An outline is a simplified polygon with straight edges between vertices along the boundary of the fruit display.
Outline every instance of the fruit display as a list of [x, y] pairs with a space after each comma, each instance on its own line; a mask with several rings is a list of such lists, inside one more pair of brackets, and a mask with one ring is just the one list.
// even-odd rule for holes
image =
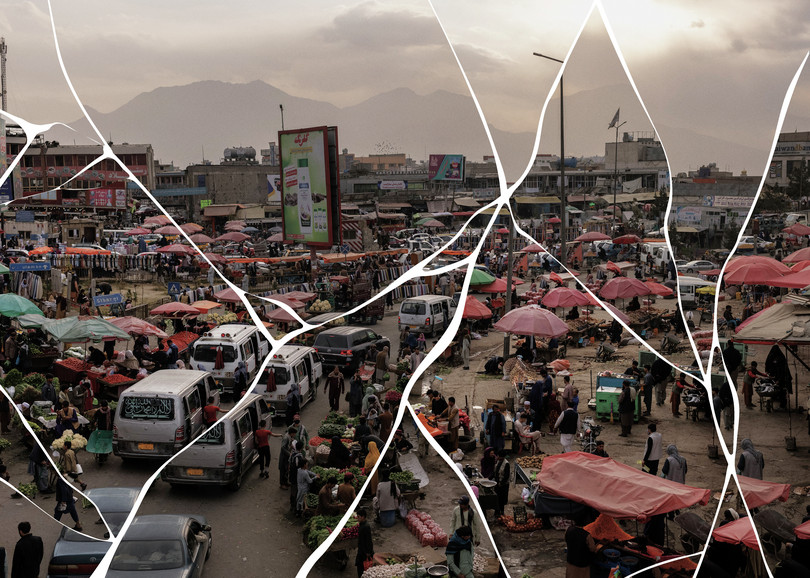
[[208, 312], [208, 320], [214, 323], [218, 326], [230, 323], [234, 323], [238, 321], [236, 314], [232, 312], [222, 313], [212, 313]]
[[514, 516], [503, 515], [498, 518], [498, 522], [504, 525], [509, 532], [527, 532], [537, 530], [542, 528], [542, 520], [529, 515], [527, 522], [518, 525], [515, 521]]
[[448, 536], [432, 518], [429, 514], [413, 509], [408, 514], [406, 518], [406, 525], [413, 535], [418, 538], [422, 546], [439, 547], [446, 547], [448, 543]]
[[325, 313], [331, 311], [332, 307], [328, 300], [321, 300], [319, 299], [312, 302], [309, 308], [309, 313]]
[[544, 455], [539, 454], [531, 456], [526, 456], [520, 457], [515, 460], [515, 463], [520, 466], [524, 469], [541, 469]]

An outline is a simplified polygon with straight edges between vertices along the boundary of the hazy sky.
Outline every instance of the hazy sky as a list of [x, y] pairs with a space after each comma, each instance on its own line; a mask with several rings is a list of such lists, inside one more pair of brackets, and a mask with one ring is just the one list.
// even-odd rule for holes
[[[468, 90], [431, 8], [427, 1], [272, 2], [249, 0], [237, 3], [204, 0], [113, 2], [98, 0], [54, 0], [53, 7], [65, 63], [83, 102], [99, 110], [109, 112], [145, 90], [209, 79], [243, 83], [259, 79], [292, 94], [346, 106], [400, 85], [424, 94], [440, 88], [464, 94]], [[724, 139], [762, 151], [761, 166], [730, 166], [760, 175], [767, 160], [778, 114], [787, 86], [810, 45], [806, 4], [798, 0], [778, 2], [665, 0], [638, 2], [604, 0], [605, 12], [633, 77], [671, 158], [681, 165], [695, 166], [713, 159], [691, 158], [689, 143], [679, 141], [670, 126]], [[491, 125], [507, 131], [535, 131], [543, 104], [558, 72], [558, 64], [532, 56], [533, 50], [564, 59], [591, 9], [589, 0], [492, 2], [437, 0], [433, 3]], [[0, 0], [0, 30], [9, 45], [8, 75], [9, 111], [36, 122], [76, 119], [79, 115], [58, 69], [46, 2]], [[626, 81], [597, 10], [579, 41], [565, 74], [566, 95]], [[810, 82], [801, 83], [785, 130], [809, 130]], [[593, 150], [571, 152], [589, 154], [602, 151], [606, 134], [601, 129], [595, 133]]]

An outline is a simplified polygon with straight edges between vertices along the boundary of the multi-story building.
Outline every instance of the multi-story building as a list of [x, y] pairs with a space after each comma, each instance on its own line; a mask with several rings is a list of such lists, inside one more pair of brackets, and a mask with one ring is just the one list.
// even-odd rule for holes
[[773, 153], [765, 185], [785, 187], [789, 184], [791, 172], [801, 167], [801, 163], [810, 159], [810, 132], [806, 131], [800, 132], [796, 131], [791, 133], [781, 133], [778, 138], [776, 147]]

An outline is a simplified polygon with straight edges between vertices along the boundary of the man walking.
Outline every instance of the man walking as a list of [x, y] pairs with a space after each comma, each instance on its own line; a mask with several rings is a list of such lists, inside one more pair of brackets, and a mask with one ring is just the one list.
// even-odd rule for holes
[[340, 397], [345, 391], [345, 383], [344, 378], [339, 369], [336, 365], [332, 372], [327, 377], [324, 393], [328, 391], [330, 408], [334, 411], [339, 411], [339, 403]]
[[449, 441], [452, 452], [458, 450], [458, 429], [460, 424], [459, 421], [459, 410], [455, 403], [456, 399], [452, 396], [448, 398], [448, 406], [439, 417], [447, 417], [449, 421], [448, 426]]
[[[256, 440], [258, 453], [260, 472], [259, 477], [269, 479], [269, 469], [271, 458], [269, 443], [269, 437], [282, 437], [281, 434], [274, 434], [271, 430], [266, 428], [266, 420], [260, 420], [258, 429], [253, 433]], [[265, 472], [265, 466], [267, 469]]]
[[74, 530], [79, 531], [83, 531], [75, 506], [74, 492], [73, 488], [58, 476], [56, 486], [56, 493], [55, 497], [57, 502], [54, 511], [54, 517], [58, 522], [61, 518], [64, 513], [68, 513], [74, 522]]
[[622, 391], [618, 400], [618, 408], [621, 426], [621, 432], [620, 437], [628, 437], [631, 433], [633, 420], [634, 406], [630, 383], [627, 379], [622, 382]]
[[574, 439], [581, 426], [579, 415], [571, 406], [562, 412], [556, 421], [554, 428], [559, 430], [560, 434], [560, 442], [564, 453], [571, 452]]
[[11, 578], [38, 578], [44, 551], [43, 543], [41, 537], [32, 535], [31, 530], [31, 524], [26, 521], [18, 523], [18, 531], [20, 538], [16, 544], [14, 549], [11, 572]]
[[489, 437], [491, 447], [497, 452], [504, 449], [506, 432], [505, 418], [501, 413], [498, 404], [492, 406], [492, 411], [487, 418], [485, 429], [486, 433]]
[[470, 506], [470, 500], [468, 496], [462, 496], [458, 501], [458, 505], [454, 508], [451, 519], [450, 535], [454, 534], [460, 527], [468, 527], [472, 532], [472, 540], [476, 546], [480, 544], [480, 532], [478, 519], [474, 511]]
[[729, 375], [731, 386], [736, 390], [738, 377], [742, 361], [742, 355], [734, 345], [733, 341], [729, 339], [726, 347], [722, 352], [722, 358]]
[[646, 409], [643, 415], [646, 416], [650, 416], [653, 396], [653, 391], [655, 387], [655, 380], [652, 373], [650, 364], [645, 365], [646, 372], [643, 378], [643, 397]]
[[662, 456], [662, 436], [660, 432], [657, 432], [657, 427], [655, 423], [648, 424], [648, 437], [646, 443], [642, 469], [653, 475], [657, 475], [660, 460]]
[[388, 371], [388, 357], [389, 347], [385, 346], [376, 356], [375, 362], [376, 372], [375, 377], [378, 383], [384, 385], [385, 383], [384, 377]]

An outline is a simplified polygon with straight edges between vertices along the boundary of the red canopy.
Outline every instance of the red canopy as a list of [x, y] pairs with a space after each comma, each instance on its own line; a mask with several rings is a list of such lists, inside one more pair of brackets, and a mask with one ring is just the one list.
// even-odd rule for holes
[[771, 503], [777, 500], [786, 502], [789, 496], [790, 488], [789, 484], [770, 482], [739, 475], [738, 477], [739, 485], [749, 509], [757, 508]]
[[170, 302], [155, 308], [150, 311], [150, 315], [164, 315], [168, 316], [179, 315], [189, 315], [194, 316], [199, 315], [199, 311], [190, 305], [179, 302]]
[[603, 286], [599, 292], [600, 296], [605, 299], [626, 299], [642, 295], [648, 295], [653, 292], [645, 283], [636, 278], [620, 277], [614, 277]]
[[711, 494], [709, 489], [696, 488], [660, 478], [651, 483], [650, 474], [611, 459], [581, 452], [570, 452], [545, 457], [538, 479], [543, 489], [550, 494], [567, 498], [578, 503], [583, 503], [613, 518], [635, 519], [642, 522], [653, 516], [689, 507], [696, 504], [707, 505]]
[[163, 235], [177, 235], [181, 234], [181, 230], [172, 225], [168, 225], [155, 229], [155, 233]]
[[180, 226], [180, 229], [188, 234], [196, 233], [200, 232], [204, 229], [201, 225], [194, 223], [187, 223]]
[[156, 252], [161, 253], [170, 253], [184, 255], [192, 255], [196, 254], [195, 250], [189, 246], [178, 244], [173, 244], [162, 247], [156, 249]]
[[783, 265], [786, 271], [782, 271], [773, 266], [762, 263], [749, 263], [738, 267], [729, 273], [728, 270], [724, 278], [725, 285], [751, 285], [770, 284], [791, 271], [789, 268]]
[[218, 300], [222, 302], [241, 303], [242, 301], [236, 291], [230, 288], [228, 288], [214, 294], [214, 297]]
[[660, 283], [650, 280], [644, 282], [654, 295], [665, 297], [670, 296], [674, 293], [672, 289]]
[[765, 284], [777, 287], [781, 287], [801, 289], [809, 285], [810, 285], [810, 268], [806, 268], [783, 276], [772, 274], [770, 279]]
[[223, 265], [228, 263], [228, 261], [223, 255], [215, 253], [205, 252], [203, 254], [211, 263], [215, 264], [219, 264]]
[[559, 224], [562, 222], [560, 218], [558, 217], [550, 217], [546, 222], [550, 224]]
[[751, 549], [759, 550], [755, 531], [750, 518], [744, 517], [714, 529], [711, 536], [718, 541], [731, 544], [743, 544]]
[[125, 232], [126, 235], [135, 236], [150, 234], [150, 230], [142, 227], [136, 227]]
[[246, 240], [250, 238], [250, 236], [240, 232], [232, 231], [233, 232], [226, 233], [214, 239], [216, 242], [222, 241], [226, 241], [241, 242]]
[[534, 304], [511, 310], [494, 325], [494, 329], [502, 332], [520, 335], [532, 335], [540, 337], [559, 337], [569, 332], [568, 325], [550, 311]]
[[786, 233], [798, 236], [803, 236], [810, 235], [810, 227], [806, 225], [800, 223], [796, 223], [788, 227], [781, 230]]
[[591, 302], [587, 295], [577, 290], [566, 287], [558, 287], [549, 291], [541, 300], [542, 304], [548, 307], [569, 307], [586, 305]]
[[468, 295], [465, 302], [462, 318], [465, 319], [474, 319], [478, 320], [492, 318], [492, 311], [484, 304], [477, 300], [474, 296]]
[[810, 539], [810, 521], [798, 525], [794, 528], [794, 532], [797, 537], [801, 539]]
[[789, 267], [773, 258], [768, 256], [754, 255], [749, 256], [743, 256], [732, 259], [726, 264], [726, 276], [740, 268], [749, 265], [758, 265], [764, 268], [768, 268], [782, 274], [786, 274], [790, 272]]
[[521, 250], [522, 252], [531, 253], [543, 253], [547, 251], [543, 247], [536, 243], [532, 243]]
[[[506, 280], [496, 278], [494, 281], [488, 284], [474, 287], [476, 290], [487, 293], [506, 293], [507, 287]], [[513, 286], [515, 285], [513, 281]]]
[[191, 305], [201, 313], [206, 314], [213, 309], [224, 307], [221, 303], [214, 302], [209, 300], [197, 300]]
[[602, 233], [596, 232], [589, 232], [581, 235], [574, 239], [574, 241], [581, 242], [590, 242], [604, 240], [610, 240], [609, 236]]
[[786, 257], [781, 261], [784, 263], [794, 263], [805, 260], [810, 260], [810, 247], [805, 247], [807, 248], [800, 249], [792, 253]]
[[641, 240], [637, 235], [627, 234], [613, 239], [613, 244], [636, 244], [641, 242]]
[[803, 270], [809, 267], [810, 267], [810, 260], [806, 260], [798, 262], [797, 263], [791, 266], [791, 271], [795, 273]]
[[291, 322], [301, 322], [301, 319], [294, 315], [279, 307], [267, 313], [267, 318], [274, 321]]
[[171, 221], [168, 216], [162, 215], [158, 215], [156, 216], [149, 217], [144, 220], [144, 225], [164, 225], [170, 223]]
[[195, 233], [189, 237], [191, 241], [197, 244], [209, 244], [213, 242], [212, 238], [202, 233]]
[[315, 299], [318, 295], [315, 293], [300, 291], [293, 291], [283, 294], [283, 296], [292, 299], [305, 303]]
[[139, 318], [131, 316], [116, 317], [109, 320], [113, 325], [130, 334], [151, 336], [155, 336], [161, 338], [166, 338], [169, 336], [157, 327]]
[[507, 234], [509, 233], [509, 229], [504, 227], [502, 227], [496, 231], [496, 233], [501, 234]]

